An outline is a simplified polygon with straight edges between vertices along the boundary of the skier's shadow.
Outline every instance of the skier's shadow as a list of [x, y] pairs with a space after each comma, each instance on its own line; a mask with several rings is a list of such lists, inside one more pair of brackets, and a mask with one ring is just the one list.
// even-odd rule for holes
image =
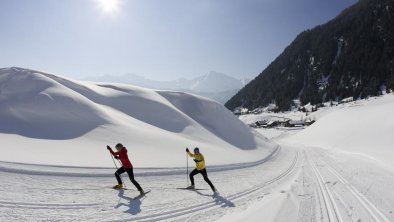
[[222, 208], [231, 207], [235, 207], [235, 204], [231, 201], [217, 193], [216, 193], [213, 195], [204, 194], [196, 190], [196, 194], [197, 192], [199, 195], [212, 197], [216, 203], [218, 205], [222, 207]]
[[134, 215], [136, 215], [140, 213], [141, 211], [141, 200], [142, 196], [139, 196], [135, 198], [128, 197], [124, 195], [124, 190], [119, 190], [118, 197], [119, 197], [128, 201], [129, 201], [129, 204], [121, 203], [119, 199], [119, 203], [115, 206], [116, 209], [122, 206], [125, 206], [129, 208], [128, 210], [124, 211], [124, 213], [128, 213]]

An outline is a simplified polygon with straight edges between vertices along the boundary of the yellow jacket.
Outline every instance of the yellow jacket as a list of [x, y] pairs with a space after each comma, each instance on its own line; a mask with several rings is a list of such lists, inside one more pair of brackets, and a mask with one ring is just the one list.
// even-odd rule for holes
[[192, 152], [188, 152], [188, 155], [196, 160], [197, 160], [196, 165], [197, 170], [203, 170], [205, 167], [205, 162], [204, 157], [201, 153], [195, 154], [190, 153]]

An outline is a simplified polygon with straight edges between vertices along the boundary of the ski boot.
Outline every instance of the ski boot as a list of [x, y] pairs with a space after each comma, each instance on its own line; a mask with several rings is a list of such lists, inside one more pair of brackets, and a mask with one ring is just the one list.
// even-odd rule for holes
[[195, 189], [195, 186], [193, 185], [189, 185], [191, 186], [186, 187], [186, 189]]
[[113, 189], [123, 189], [123, 185], [122, 184], [118, 184], [114, 186], [113, 185]]

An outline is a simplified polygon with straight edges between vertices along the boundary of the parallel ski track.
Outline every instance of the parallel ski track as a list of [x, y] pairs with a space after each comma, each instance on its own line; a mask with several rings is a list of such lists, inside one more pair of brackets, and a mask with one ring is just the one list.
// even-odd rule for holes
[[344, 178], [333, 168], [324, 162], [325, 166], [331, 173], [333, 175], [341, 182], [345, 185], [345, 186], [350, 192], [362, 205], [367, 211], [375, 221], [379, 222], [383, 221], [384, 222], [390, 222], [390, 220], [378, 209], [358, 190], [353, 186]]
[[226, 198], [220, 196], [213, 196], [214, 201], [209, 201], [202, 203], [190, 206], [161, 213], [148, 215], [147, 216], [135, 217], [126, 219], [114, 220], [102, 220], [105, 221], [131, 221], [129, 220], [138, 221], [142, 221], [146, 222], [151, 221], [158, 221], [188, 215], [199, 211], [217, 208], [222, 207], [218, 202], [234, 201], [241, 198], [254, 193], [269, 185], [278, 181], [287, 176], [294, 170], [299, 158], [299, 153], [297, 151], [291, 164], [286, 170], [279, 175], [274, 178], [259, 185], [241, 192], [236, 193], [226, 197]]
[[[55, 176], [76, 177], [113, 177], [113, 168], [82, 167], [59, 166], [53, 165], [25, 164], [27, 163], [14, 163], [10, 162], [0, 161], [0, 171], [3, 172], [30, 175]], [[210, 172], [227, 171], [236, 169], [240, 169], [253, 167], [264, 163], [270, 160], [274, 157], [280, 152], [281, 148], [278, 144], [268, 155], [261, 159], [257, 161], [243, 163], [219, 165], [211, 166], [208, 168]], [[135, 170], [134, 175], [138, 177], [152, 176], [175, 175], [181, 175], [185, 173], [185, 167], [176, 167], [174, 168], [134, 168]]]
[[[322, 176], [322, 175], [318, 169], [314, 164], [309, 161], [309, 158], [307, 158], [308, 163], [310, 166], [315, 176], [318, 183], [318, 188], [323, 198], [325, 209], [327, 216], [327, 220], [330, 222], [338, 221], [339, 222], [343, 222], [342, 216], [341, 215], [338, 209], [338, 207], [336, 203], [332, 193], [325, 182], [323, 177]], [[307, 157], [307, 154], [304, 155]]]
[[[38, 209], [57, 209], [61, 210], [74, 209], [81, 209], [101, 206], [103, 203], [98, 202], [94, 203], [37, 203], [15, 202], [0, 200], [0, 208], [15, 208]], [[83, 176], [96, 177], [102, 177], [108, 174], [99, 174], [93, 175], [77, 173], [72, 173], [52, 172], [24, 169], [15, 169], [8, 167], [1, 166], [1, 163], [8, 163], [0, 161], [0, 171], [11, 173], [25, 174], [29, 175], [62, 176], [79, 177]], [[239, 169], [253, 167], [264, 163], [276, 157], [280, 153], [281, 147], [277, 146], [269, 155], [259, 161], [247, 163], [215, 166], [209, 171], [223, 171]], [[205, 208], [205, 203], [186, 208], [172, 211], [161, 214], [150, 215], [145, 217], [140, 217], [135, 219], [146, 219], [175, 213], [179, 211], [181, 216], [188, 213], [182, 213], [188, 209], [192, 208], [197, 210], [201, 207]], [[176, 169], [176, 172], [172, 173], [170, 169], [165, 169], [165, 171], [161, 171], [157, 173], [153, 172], [143, 173], [139, 176], [143, 176], [172, 175], [183, 173], [184, 170]], [[222, 196], [217, 196], [214, 202], [207, 202], [210, 204], [208, 208], [216, 205], [221, 202], [227, 202]], [[239, 197], [232, 197], [232, 199], [237, 199], [254, 191], [252, 190], [249, 191], [241, 192]], [[96, 188], [90, 188], [90, 190], [100, 190], [104, 187], [98, 187]], [[86, 188], [77, 189], [72, 188], [64, 190], [86, 190]], [[53, 168], [64, 168], [59, 166], [53, 166]], [[84, 169], [83, 167], [74, 167], [77, 169], [81, 168]], [[28, 168], [31, 164], [26, 164]], [[37, 165], [41, 168], [45, 166]], [[193, 209], [189, 214], [195, 211]], [[56, 189], [49, 189], [50, 190], [58, 190]]]
[[94, 203], [88, 204], [90, 203], [85, 204], [81, 203], [70, 203], [66, 204], [56, 203], [36, 203], [16, 202], [0, 201], [0, 207], [21, 207], [31, 209], [49, 209], [47, 208], [54, 209], [77, 209], [90, 208], [95, 206], [99, 206], [103, 203]]
[[[365, 209], [374, 221], [381, 222], [390, 222], [390, 220], [373, 204], [358, 190], [352, 185], [337, 171], [323, 160], [319, 159], [319, 160], [330, 173], [341, 182], [354, 197]], [[308, 161], [318, 181], [320, 191], [322, 194], [326, 208], [326, 210], [328, 217], [328, 221], [343, 221], [342, 217], [338, 209], [339, 209], [336, 203], [332, 192], [326, 184], [322, 175], [316, 166]], [[341, 203], [346, 204], [346, 200], [342, 199], [340, 196], [336, 195], [338, 199]]]

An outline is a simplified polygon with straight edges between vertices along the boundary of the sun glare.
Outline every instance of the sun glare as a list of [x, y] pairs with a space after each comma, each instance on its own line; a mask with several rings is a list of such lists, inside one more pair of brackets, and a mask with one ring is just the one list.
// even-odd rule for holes
[[103, 12], [107, 14], [112, 14], [118, 11], [120, 6], [120, 0], [97, 0], [100, 8], [102, 11]]

